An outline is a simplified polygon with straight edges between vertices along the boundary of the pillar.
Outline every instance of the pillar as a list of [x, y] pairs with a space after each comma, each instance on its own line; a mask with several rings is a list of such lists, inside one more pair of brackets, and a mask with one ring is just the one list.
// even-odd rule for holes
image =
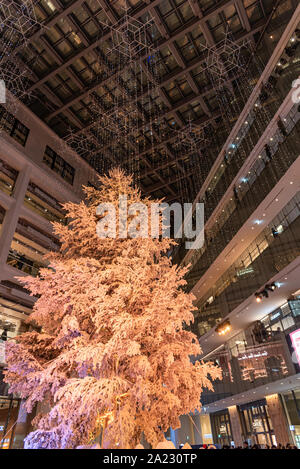
[[243, 442], [242, 433], [242, 429], [241, 425], [239, 412], [237, 406], [230, 406], [228, 408], [230, 419], [232, 435], [233, 441], [234, 441], [235, 447], [242, 446]]
[[7, 210], [3, 221], [0, 237], [0, 266], [6, 263], [8, 254], [18, 221], [20, 213], [21, 208], [23, 204], [25, 196], [28, 186], [30, 178], [30, 173], [31, 171], [29, 165], [20, 171], [17, 178], [12, 198], [14, 202], [9, 210]]
[[199, 441], [199, 443], [208, 444], [206, 445], [213, 444], [212, 428], [211, 427], [210, 415], [208, 414], [204, 414], [199, 416], [199, 428], [201, 428], [202, 440], [203, 441]]
[[267, 406], [270, 418], [272, 423], [277, 444], [281, 443], [281, 444], [285, 445], [289, 442], [292, 443], [289, 433], [287, 424], [287, 420], [278, 394], [274, 394], [272, 395], [266, 396]]

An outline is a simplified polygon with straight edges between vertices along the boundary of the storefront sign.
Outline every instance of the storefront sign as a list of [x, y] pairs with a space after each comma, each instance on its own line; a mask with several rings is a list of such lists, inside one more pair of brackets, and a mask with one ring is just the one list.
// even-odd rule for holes
[[226, 426], [227, 425], [224, 424], [220, 425], [219, 431], [222, 435], [223, 432], [223, 434], [227, 434], [227, 431]]
[[300, 329], [299, 329], [295, 331], [291, 333], [290, 332], [290, 336], [293, 348], [299, 365], [300, 365]]
[[267, 351], [261, 352], [245, 354], [243, 356], [239, 357], [238, 356], [238, 360], [245, 360], [250, 359], [263, 357], [268, 355], [268, 352]]
[[253, 420], [252, 425], [253, 428], [257, 429], [262, 427], [262, 422], [260, 418], [257, 418]]

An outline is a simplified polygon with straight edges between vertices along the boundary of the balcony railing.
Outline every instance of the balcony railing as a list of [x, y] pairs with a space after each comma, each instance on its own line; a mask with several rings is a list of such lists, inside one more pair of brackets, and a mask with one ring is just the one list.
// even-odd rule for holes
[[15, 251], [10, 250], [7, 260], [7, 264], [25, 273], [33, 276], [37, 276], [40, 268], [45, 267], [45, 266], [20, 254]]
[[247, 263], [247, 272], [243, 275], [239, 275], [240, 270], [234, 265], [224, 274], [214, 288], [207, 294], [212, 296], [213, 300], [209, 305], [204, 298], [200, 300], [199, 304], [200, 312], [195, 323], [200, 322], [204, 318], [211, 318], [210, 328], [217, 324], [218, 319], [223, 317], [232, 311], [245, 300], [256, 292], [257, 288], [265, 284], [275, 275], [300, 255], [300, 215], [295, 220], [285, 228], [279, 236], [274, 238], [272, 232], [264, 233], [261, 236], [261, 249], [257, 246], [254, 259], [251, 263], [251, 255]]
[[299, 120], [287, 137], [279, 141], [277, 148], [274, 148], [274, 152], [270, 157], [270, 159], [262, 160], [260, 166], [255, 170], [244, 189], [239, 198], [234, 201], [235, 208], [225, 223], [217, 234], [215, 234], [212, 240], [206, 240], [208, 244], [205, 251], [198, 261], [191, 270], [187, 276], [189, 288], [192, 288], [206, 271], [208, 266], [214, 261], [267, 195], [286, 172], [299, 155], [300, 141], [299, 135], [300, 127], [300, 122]]
[[[291, 89], [292, 82], [299, 77], [300, 67], [300, 61], [291, 56], [288, 62], [279, 67], [276, 65], [272, 73], [275, 72], [265, 83], [264, 89], [259, 96], [256, 104], [247, 117], [248, 124], [245, 129], [240, 129], [235, 137], [233, 148], [228, 151], [223, 161], [211, 181], [209, 187], [201, 201], [206, 203], [205, 217], [207, 221], [214, 209], [215, 209], [241, 167], [253, 149], [255, 145], [263, 133]], [[187, 252], [183, 241], [178, 247], [174, 256], [174, 262], [178, 263], [184, 258]]]
[[267, 384], [287, 377], [295, 374], [296, 372], [287, 343], [284, 332], [278, 331], [273, 331], [269, 334], [266, 332], [262, 339], [257, 341], [253, 333], [251, 331], [246, 335], [242, 333], [233, 338], [229, 343], [224, 344], [223, 348], [210, 355], [205, 361], [210, 361], [221, 367], [222, 373], [222, 379], [214, 382], [214, 392], [205, 392], [202, 396], [202, 404], [208, 404], [227, 397], [254, 389], [259, 386]]

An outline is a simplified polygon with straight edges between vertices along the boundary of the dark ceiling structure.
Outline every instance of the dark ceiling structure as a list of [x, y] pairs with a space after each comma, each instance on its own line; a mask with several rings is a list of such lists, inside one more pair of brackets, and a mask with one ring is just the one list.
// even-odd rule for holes
[[[151, 17], [153, 22], [149, 38], [156, 50], [156, 71], [154, 76], [148, 56], [142, 52], [139, 57], [143, 76], [133, 90], [127, 72], [126, 81], [115, 77], [122, 72], [119, 65], [117, 72], [107, 58], [107, 50], [111, 43], [112, 31], [110, 26], [122, 21], [124, 2], [117, 0], [42, 0], [34, 3], [38, 22], [32, 28], [26, 39], [26, 45], [15, 45], [14, 56], [30, 73], [27, 91], [31, 93], [31, 99], [25, 103], [60, 136], [65, 139], [71, 128], [74, 135], [90, 139], [93, 144], [85, 149], [77, 147], [78, 153], [100, 172], [104, 169], [98, 163], [104, 159], [112, 160], [116, 150], [111, 147], [119, 144], [118, 154], [122, 154], [122, 138], [132, 148], [139, 159], [139, 182], [143, 192], [159, 198], [165, 197], [167, 201], [185, 198], [193, 199], [206, 176], [240, 110], [237, 106], [235, 116], [233, 110], [229, 116], [218, 96], [218, 92], [203, 67], [207, 57], [207, 47], [216, 47], [228, 32], [237, 44], [247, 40], [251, 46], [252, 57], [247, 50], [244, 59], [247, 66], [249, 86], [253, 87], [259, 76], [259, 64], [265, 64], [280, 36], [280, 32], [290, 17], [298, 0], [144, 0], [129, 0], [127, 4], [129, 16], [145, 24]], [[135, 126], [134, 132], [120, 135], [116, 144], [116, 135], [97, 141], [99, 133], [92, 132], [96, 121], [93, 106], [97, 101], [97, 112], [108, 113], [120, 92], [120, 86], [144, 124]], [[207, 137], [201, 144], [200, 164], [196, 165], [191, 150], [176, 147], [176, 135], [192, 124], [204, 127]], [[234, 90], [239, 88], [240, 77], [236, 74], [228, 74], [226, 84]], [[131, 65], [126, 62], [121, 65], [130, 69]], [[151, 130], [146, 124], [151, 121]], [[129, 157], [124, 153], [124, 161]], [[254, 67], [253, 58], [257, 61]]]

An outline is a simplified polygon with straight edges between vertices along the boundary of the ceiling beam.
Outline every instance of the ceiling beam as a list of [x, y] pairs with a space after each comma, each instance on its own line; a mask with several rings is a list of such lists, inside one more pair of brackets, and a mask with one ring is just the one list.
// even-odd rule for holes
[[[182, 28], [176, 33], [170, 37], [158, 44], [159, 47], [162, 47], [166, 45], [171, 41], [178, 39], [183, 34], [193, 30], [195, 26], [199, 24], [201, 28], [205, 21], [210, 18], [215, 16], [218, 12], [229, 6], [233, 4], [235, 0], [229, 0], [225, 1], [221, 1], [217, 8], [212, 11], [208, 13], [200, 19], [198, 17], [191, 20], [186, 26]], [[96, 40], [89, 46], [83, 50], [80, 50], [69, 59], [61, 65], [51, 72], [43, 77], [38, 82], [34, 84], [34, 87], [38, 87], [41, 83], [46, 81], [52, 76], [71, 65], [74, 60], [78, 59], [87, 53], [90, 52], [111, 36], [111, 32], [108, 32], [100, 38]], [[132, 15], [133, 17], [137, 18], [149, 10], [149, 5], [144, 7], [136, 10]], [[153, 0], [148, 4], [153, 7], [159, 4], [162, 0]], [[34, 34], [30, 39], [36, 39]], [[58, 14], [57, 18], [59, 19], [62, 17]], [[50, 26], [47, 22], [45, 26]], [[54, 26], [55, 22], [50, 25]], [[69, 10], [69, 14], [70, 12], [69, 8], [64, 11]], [[146, 54], [142, 57], [145, 58]]]
[[[99, 87], [111, 82], [112, 79], [116, 78], [117, 74], [112, 75], [101, 82], [98, 82], [88, 88], [85, 88], [84, 92], [70, 100], [66, 103], [60, 108], [46, 116], [47, 119], [50, 119], [70, 106], [78, 102], [87, 96], [93, 91], [97, 90]], [[182, 77], [186, 75], [186, 73], [190, 71], [205, 62], [205, 56], [203, 55], [192, 62], [182, 70], [176, 72], [170, 77], [168, 77], [160, 83], [160, 88], [176, 78], [177, 79]], [[257, 32], [262, 30], [266, 21], [261, 21], [259, 26], [249, 32], [244, 32], [237, 37], [237, 42], [242, 41], [252, 36]], [[138, 99], [139, 98], [146, 95], [149, 91], [147, 86], [146, 89], [138, 95]], [[29, 88], [29, 91], [35, 89], [36, 85]]]

